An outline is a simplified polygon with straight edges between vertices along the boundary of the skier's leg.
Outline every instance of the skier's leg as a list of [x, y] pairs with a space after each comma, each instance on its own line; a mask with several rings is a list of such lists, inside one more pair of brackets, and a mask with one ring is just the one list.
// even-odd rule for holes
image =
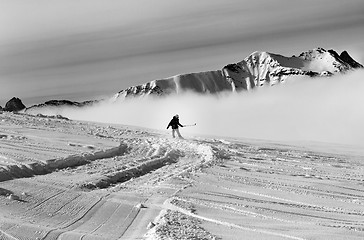
[[175, 129], [172, 129], [172, 137], [175, 138]]
[[183, 138], [180, 133], [178, 127], [176, 130], [177, 133], [179, 138]]

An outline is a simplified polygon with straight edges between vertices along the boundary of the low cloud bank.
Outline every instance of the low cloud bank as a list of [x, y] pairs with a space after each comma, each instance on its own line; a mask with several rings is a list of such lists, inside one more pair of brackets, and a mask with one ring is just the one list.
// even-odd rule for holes
[[182, 134], [204, 134], [216, 136], [223, 136], [272, 140], [297, 141], [316, 141], [360, 145], [364, 145], [364, 70], [328, 78], [306, 78], [271, 87], [262, 88], [257, 91], [234, 94], [225, 94], [218, 96], [204, 96], [193, 94], [185, 94], [177, 96], [161, 98], [153, 98], [149, 97], [117, 103], [105, 103], [82, 110], [63, 109], [61, 114], [72, 119], [124, 124], [164, 130], [174, 114], [180, 114], [180, 122], [185, 125], [197, 123], [197, 126], [181, 129]]

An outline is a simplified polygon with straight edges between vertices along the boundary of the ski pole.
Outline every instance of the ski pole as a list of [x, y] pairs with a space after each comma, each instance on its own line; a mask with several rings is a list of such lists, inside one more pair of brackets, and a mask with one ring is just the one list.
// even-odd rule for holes
[[196, 126], [196, 123], [188, 125], [184, 125], [184, 127], [187, 127]]

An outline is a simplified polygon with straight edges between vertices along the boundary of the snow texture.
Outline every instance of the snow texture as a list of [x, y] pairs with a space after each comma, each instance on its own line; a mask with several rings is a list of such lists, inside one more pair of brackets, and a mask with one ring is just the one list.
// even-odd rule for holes
[[0, 239], [6, 239], [212, 239], [262, 239], [363, 239], [364, 234], [363, 211], [363, 154], [349, 150], [341, 151], [338, 145], [293, 146], [285, 144], [250, 140], [192, 137], [185, 139], [173, 139], [163, 132], [127, 126], [101, 124], [49, 117], [3, 112], [0, 117]]

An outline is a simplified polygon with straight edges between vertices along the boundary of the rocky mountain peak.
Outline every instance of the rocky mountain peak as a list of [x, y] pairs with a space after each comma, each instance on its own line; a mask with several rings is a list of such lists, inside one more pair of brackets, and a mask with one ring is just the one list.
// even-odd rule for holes
[[353, 68], [363, 68], [363, 65], [357, 62], [351, 57], [347, 51], [343, 51], [340, 55], [340, 58], [347, 63]]
[[181, 74], [173, 77], [156, 80], [141, 85], [130, 87], [117, 93], [113, 98], [114, 101], [131, 97], [138, 97], [148, 95], [164, 95], [173, 93], [177, 94], [186, 91], [192, 91], [200, 93], [217, 93], [223, 91], [238, 91], [249, 90], [264, 86], [271, 86], [299, 76], [319, 77], [320, 76], [330, 76], [336, 73], [342, 73], [349, 70], [362, 67], [362, 65], [358, 63], [345, 51], [339, 55], [335, 50], [327, 50], [321, 47], [300, 53], [297, 57], [294, 55], [290, 57], [263, 51], [255, 51], [240, 62], [227, 64], [220, 70], [196, 73]]
[[19, 98], [14, 97], [8, 101], [5, 106], [3, 110], [5, 111], [16, 112], [20, 111], [26, 108], [26, 107]]

